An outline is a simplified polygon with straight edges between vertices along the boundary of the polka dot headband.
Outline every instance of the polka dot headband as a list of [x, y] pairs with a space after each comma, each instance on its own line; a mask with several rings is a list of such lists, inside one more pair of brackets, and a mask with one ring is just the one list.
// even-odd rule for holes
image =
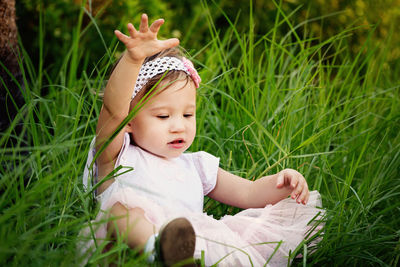
[[157, 58], [151, 61], [149, 61], [142, 65], [135, 85], [134, 91], [132, 95], [132, 99], [140, 92], [143, 87], [150, 79], [159, 74], [163, 73], [167, 71], [174, 70], [183, 71], [190, 76], [195, 84], [196, 88], [198, 88], [201, 81], [201, 79], [194, 67], [191, 61], [184, 57], [181, 60], [175, 57], [163, 57], [161, 58]]

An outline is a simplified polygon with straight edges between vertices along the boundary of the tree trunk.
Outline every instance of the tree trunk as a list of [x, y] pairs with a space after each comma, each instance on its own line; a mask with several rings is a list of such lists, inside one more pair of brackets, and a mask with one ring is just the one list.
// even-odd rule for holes
[[[11, 74], [19, 83], [22, 80], [20, 70], [18, 63], [18, 46], [17, 31], [15, 7], [15, 0], [0, 0], [0, 61], [3, 66], [0, 65], [0, 130], [3, 131], [8, 127], [10, 123], [14, 118], [18, 110], [18, 107], [22, 106], [23, 102], [23, 98], [20, 89], [10, 75]], [[7, 69], [10, 74], [7, 73], [6, 69]]]

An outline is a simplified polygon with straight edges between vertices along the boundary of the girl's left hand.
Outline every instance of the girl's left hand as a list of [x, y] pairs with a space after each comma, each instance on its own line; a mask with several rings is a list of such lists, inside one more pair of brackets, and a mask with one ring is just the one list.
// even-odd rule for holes
[[176, 38], [172, 38], [165, 40], [158, 40], [157, 36], [161, 26], [165, 21], [162, 19], [155, 20], [149, 27], [148, 22], [148, 17], [146, 14], [142, 14], [140, 23], [139, 30], [136, 30], [133, 24], [129, 23], [127, 26], [129, 32], [129, 36], [122, 33], [118, 30], [115, 30], [115, 34], [119, 40], [125, 44], [129, 57], [135, 62], [142, 62], [145, 58], [153, 55], [163, 50], [177, 46], [179, 44], [179, 40]]
[[291, 169], [284, 169], [278, 173], [278, 176], [276, 186], [278, 188], [288, 187], [291, 191], [291, 197], [292, 199], [296, 199], [297, 203], [307, 204], [309, 197], [309, 191], [307, 183], [305, 179], [300, 173], [295, 170]]

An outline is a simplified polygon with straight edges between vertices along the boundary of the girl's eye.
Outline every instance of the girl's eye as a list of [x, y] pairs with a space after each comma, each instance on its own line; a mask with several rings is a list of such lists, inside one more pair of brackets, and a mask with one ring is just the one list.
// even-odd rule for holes
[[164, 119], [166, 119], [170, 116], [168, 115], [158, 115], [157, 118]]
[[187, 118], [191, 117], [194, 115], [189, 113], [188, 114], [184, 114], [184, 117]]

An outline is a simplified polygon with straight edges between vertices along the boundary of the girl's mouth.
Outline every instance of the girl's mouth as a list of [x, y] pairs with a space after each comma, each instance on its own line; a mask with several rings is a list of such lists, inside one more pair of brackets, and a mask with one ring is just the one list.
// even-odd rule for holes
[[177, 148], [178, 149], [184, 147], [184, 143], [186, 142], [182, 139], [178, 139], [174, 140], [168, 143], [168, 147], [169, 146], [173, 148]]

